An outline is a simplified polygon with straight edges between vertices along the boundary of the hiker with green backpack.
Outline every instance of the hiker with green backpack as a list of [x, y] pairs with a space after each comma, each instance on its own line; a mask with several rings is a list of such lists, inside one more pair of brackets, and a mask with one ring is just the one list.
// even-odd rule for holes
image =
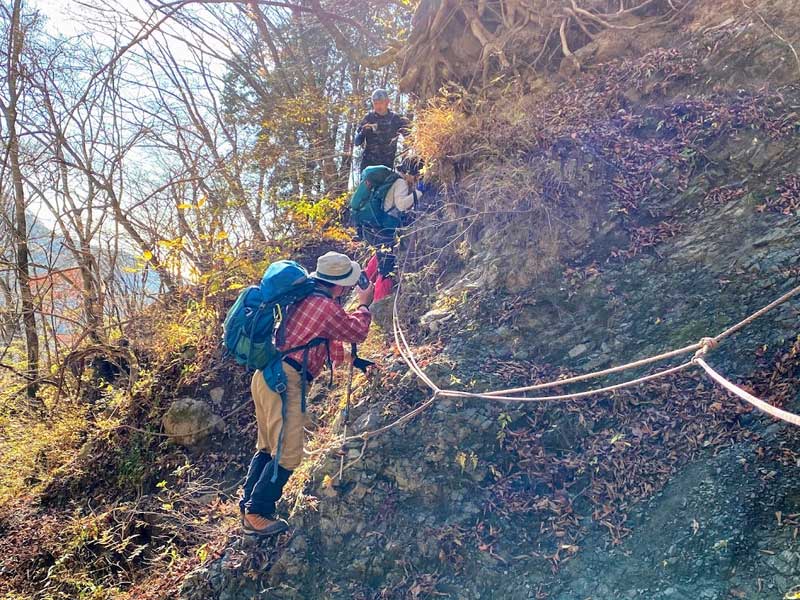
[[350, 201], [351, 218], [358, 231], [359, 235], [374, 247], [394, 245], [396, 230], [403, 225], [405, 214], [413, 208], [416, 200], [416, 193], [413, 187], [413, 177], [379, 165], [366, 168], [361, 181]]
[[[345, 352], [342, 343], [355, 344], [366, 340], [371, 320], [370, 308], [374, 287], [363, 279], [360, 266], [341, 253], [329, 252], [318, 258], [316, 271], [308, 275], [300, 265], [291, 261], [279, 261], [270, 265], [259, 286], [253, 286], [242, 293], [226, 316], [224, 345], [239, 363], [256, 368], [251, 384], [257, 423], [257, 450], [250, 463], [240, 504], [241, 524], [246, 534], [273, 535], [288, 529], [288, 524], [276, 515], [276, 505], [291, 474], [299, 466], [303, 454], [306, 389], [325, 366], [352, 360], [356, 367], [365, 368], [365, 361]], [[338, 302], [357, 284], [358, 309], [348, 314]]]
[[417, 203], [416, 188], [418, 174], [411, 172], [398, 172], [381, 165], [368, 167], [364, 171], [362, 180], [350, 201], [351, 219], [358, 232], [358, 236], [377, 250], [367, 264], [365, 271], [375, 286], [375, 302], [391, 293], [395, 258], [392, 252], [396, 243], [397, 229], [406, 224], [408, 216]]

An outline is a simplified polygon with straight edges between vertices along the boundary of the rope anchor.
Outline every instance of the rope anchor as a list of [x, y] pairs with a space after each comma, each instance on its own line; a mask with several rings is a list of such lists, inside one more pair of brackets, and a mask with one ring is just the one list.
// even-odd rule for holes
[[699, 348], [694, 355], [692, 362], [696, 363], [698, 359], [704, 358], [710, 351], [715, 349], [719, 346], [719, 342], [716, 338], [710, 337], [703, 337], [698, 341]]

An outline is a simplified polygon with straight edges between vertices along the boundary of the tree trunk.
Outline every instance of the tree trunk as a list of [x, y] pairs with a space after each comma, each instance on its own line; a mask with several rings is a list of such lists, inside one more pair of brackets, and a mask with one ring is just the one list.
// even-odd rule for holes
[[10, 285], [4, 278], [0, 277], [0, 289], [6, 310], [0, 313], [0, 342], [5, 346], [10, 344], [18, 329], [18, 315], [15, 309], [15, 304], [14, 294]]
[[82, 239], [79, 264], [81, 274], [84, 315], [89, 331], [89, 337], [94, 344], [103, 344], [106, 338], [103, 326], [103, 302], [102, 291], [99, 285], [99, 266], [93, 254], [89, 242]]
[[[20, 28], [20, 16], [22, 0], [15, 0], [13, 4], [9, 41], [8, 87], [9, 93], [9, 104], [5, 109], [5, 113], [9, 142], [9, 157], [14, 193], [15, 215], [14, 232], [16, 251], [16, 260], [17, 280], [22, 306], [22, 316], [26, 341], [28, 382], [26, 388], [28, 398], [35, 399], [38, 391], [39, 351], [39, 339], [36, 327], [35, 308], [30, 283], [29, 250], [27, 240], [27, 227], [26, 208], [20, 160], [19, 138], [17, 132], [17, 117], [19, 64], [23, 41], [23, 34]], [[38, 408], [42, 407], [41, 401], [33, 403]]]

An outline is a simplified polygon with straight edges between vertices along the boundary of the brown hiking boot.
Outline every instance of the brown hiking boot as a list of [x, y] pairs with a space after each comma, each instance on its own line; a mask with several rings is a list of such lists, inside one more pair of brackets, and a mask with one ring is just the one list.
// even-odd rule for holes
[[253, 535], [268, 536], [274, 535], [288, 530], [288, 523], [282, 519], [273, 520], [257, 514], [246, 513], [242, 520], [242, 525], [245, 533]]

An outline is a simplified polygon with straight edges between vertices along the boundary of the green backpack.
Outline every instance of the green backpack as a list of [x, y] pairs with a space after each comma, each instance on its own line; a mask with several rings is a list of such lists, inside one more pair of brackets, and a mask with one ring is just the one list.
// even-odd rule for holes
[[362, 180], [352, 197], [350, 203], [352, 221], [355, 226], [364, 226], [383, 230], [396, 229], [402, 225], [401, 219], [384, 211], [383, 204], [390, 187], [402, 176], [385, 166], [379, 165], [366, 168], [362, 175]]

